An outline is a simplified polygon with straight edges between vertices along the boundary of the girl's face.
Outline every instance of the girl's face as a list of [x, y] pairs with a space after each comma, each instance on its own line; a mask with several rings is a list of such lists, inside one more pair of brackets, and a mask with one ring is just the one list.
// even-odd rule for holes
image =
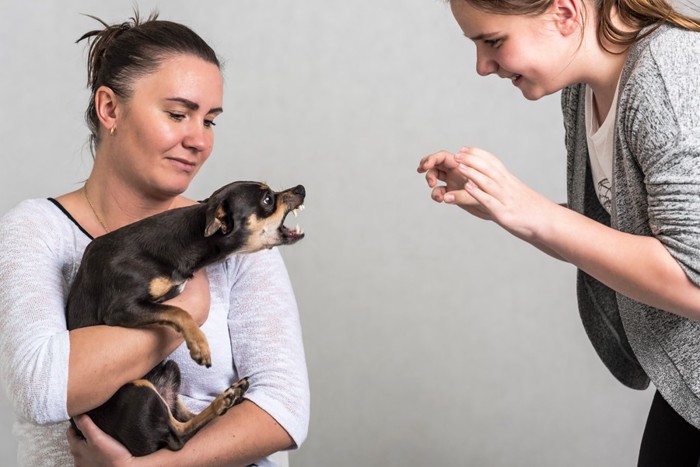
[[214, 137], [214, 118], [222, 112], [223, 85], [221, 73], [217, 66], [194, 56], [181, 54], [165, 59], [157, 71], [136, 79], [131, 98], [117, 107], [116, 131], [113, 135], [105, 135], [103, 139], [110, 142], [110, 169], [133, 189], [154, 197], [165, 198], [178, 195], [185, 191], [193, 178], [212, 152]]
[[466, 36], [475, 43], [477, 50], [477, 72], [483, 76], [495, 74], [502, 78], [509, 79], [523, 94], [527, 99], [535, 100], [558, 91], [571, 83], [572, 75], [570, 67], [581, 36], [577, 34], [564, 34], [561, 21], [561, 12], [557, 8], [557, 1], [544, 13], [537, 16], [501, 15], [485, 12], [472, 6], [465, 0], [451, 0], [451, 8], [455, 18]]

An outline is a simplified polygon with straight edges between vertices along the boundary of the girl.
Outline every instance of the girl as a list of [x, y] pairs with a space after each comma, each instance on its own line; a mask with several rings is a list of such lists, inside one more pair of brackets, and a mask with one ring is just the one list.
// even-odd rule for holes
[[[24, 201], [0, 220], [0, 314], [0, 370], [18, 419], [14, 430], [19, 440], [19, 465], [95, 466], [110, 465], [276, 465], [267, 457], [276, 451], [299, 446], [307, 434], [309, 401], [308, 384], [297, 308], [287, 273], [278, 250], [231, 258], [198, 272], [175, 302], [191, 312], [207, 336], [212, 350], [213, 368], [205, 369], [192, 361], [178, 334], [166, 329], [133, 329], [99, 326], [66, 331], [64, 313], [65, 301], [84, 249], [91, 239], [155, 213], [195, 203], [181, 195], [212, 152], [215, 120], [222, 110], [223, 86], [219, 62], [213, 50], [197, 35], [185, 26], [152, 17], [143, 22], [136, 16], [132, 21], [88, 33], [82, 38], [91, 40], [88, 69], [91, 98], [86, 114], [94, 151], [94, 167], [82, 188], [56, 198]], [[199, 412], [214, 396], [241, 376], [251, 376], [247, 400], [213, 421], [177, 452], [164, 449], [137, 459], [81, 414], [103, 403], [124, 383], [140, 377], [172, 352], [183, 373], [182, 398], [192, 411]], [[68, 428], [67, 418], [74, 417], [86, 440]]]
[[644, 389], [651, 379], [657, 390], [646, 427], [639, 456], [639, 466], [696, 466], [700, 457], [700, 245], [700, 33], [700, 21], [678, 12], [664, 0], [451, 0], [451, 9], [464, 34], [477, 45], [477, 72], [481, 75], [496, 74], [511, 81], [527, 99], [536, 99], [561, 90], [568, 157], [568, 207], [559, 206], [522, 184], [492, 153], [466, 146], [457, 153], [439, 152], [421, 159], [418, 171], [425, 174], [434, 200], [459, 206], [479, 218], [492, 221], [546, 253], [578, 266], [578, 304], [586, 331], [602, 360], [621, 382], [633, 388]]

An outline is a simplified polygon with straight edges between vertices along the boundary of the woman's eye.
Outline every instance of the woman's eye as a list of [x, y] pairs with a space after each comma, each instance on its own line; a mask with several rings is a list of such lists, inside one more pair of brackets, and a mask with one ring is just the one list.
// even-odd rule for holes
[[180, 121], [184, 119], [186, 115], [178, 113], [174, 112], [167, 112], [170, 118], [176, 121]]
[[502, 39], [487, 39], [489, 40], [484, 40], [484, 43], [493, 48], [498, 48], [502, 43]]
[[212, 120], [205, 120], [204, 122], [204, 126], [207, 127], [211, 127], [216, 126], [216, 123]]

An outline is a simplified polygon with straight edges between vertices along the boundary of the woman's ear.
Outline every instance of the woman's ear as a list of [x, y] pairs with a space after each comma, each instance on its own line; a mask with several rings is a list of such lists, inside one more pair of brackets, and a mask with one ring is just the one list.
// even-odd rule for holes
[[554, 21], [561, 34], [567, 36], [577, 32], [582, 28], [583, 24], [584, 5], [583, 4], [584, 0], [553, 0], [550, 10], [554, 17]]
[[113, 90], [106, 86], [101, 86], [96, 90], [94, 99], [96, 114], [103, 127], [109, 132], [114, 130], [117, 124], [118, 106], [117, 97]]

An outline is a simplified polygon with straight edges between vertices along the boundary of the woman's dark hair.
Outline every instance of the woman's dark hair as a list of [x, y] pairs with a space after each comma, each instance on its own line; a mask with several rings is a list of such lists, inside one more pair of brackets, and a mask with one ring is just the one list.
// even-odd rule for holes
[[140, 18], [137, 10], [128, 21], [120, 24], [110, 25], [95, 16], [87, 15], [103, 24], [104, 28], [86, 33], [75, 42], [87, 39], [89, 43], [89, 49], [87, 65], [88, 83], [91, 93], [89, 104], [85, 114], [90, 133], [90, 142], [93, 153], [99, 143], [99, 122], [94, 103], [96, 90], [101, 86], [105, 86], [113, 90], [116, 95], [123, 99], [129, 99], [133, 92], [133, 84], [136, 79], [156, 71], [165, 59], [174, 55], [187, 54], [200, 58], [221, 68], [220, 62], [212, 48], [198, 35], [186, 26], [170, 21], [158, 20], [158, 13], [153, 11], [144, 22]]

